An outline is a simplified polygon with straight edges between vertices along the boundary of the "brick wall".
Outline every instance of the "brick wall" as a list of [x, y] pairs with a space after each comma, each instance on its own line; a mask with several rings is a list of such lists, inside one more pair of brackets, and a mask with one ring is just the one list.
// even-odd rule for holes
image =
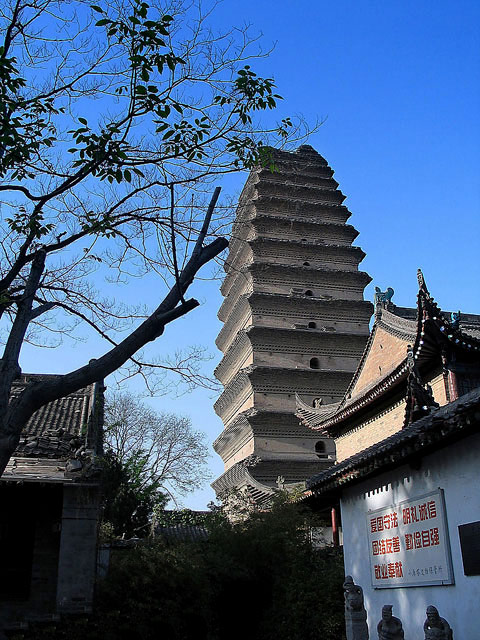
[[403, 398], [392, 406], [373, 417], [365, 421], [360, 423], [345, 434], [336, 439], [337, 463], [375, 444], [401, 430], [404, 423], [406, 402]]
[[438, 402], [440, 406], [444, 406], [447, 402], [447, 398], [446, 394], [444, 378], [443, 377], [443, 373], [439, 373], [437, 372], [432, 379], [428, 381], [432, 388], [433, 395], [436, 402]]
[[406, 358], [407, 352], [408, 341], [404, 340], [392, 335], [380, 327], [377, 327], [368, 357], [352, 392], [352, 396], [356, 395], [364, 388], [368, 386], [377, 380], [383, 378], [385, 374], [393, 369]]

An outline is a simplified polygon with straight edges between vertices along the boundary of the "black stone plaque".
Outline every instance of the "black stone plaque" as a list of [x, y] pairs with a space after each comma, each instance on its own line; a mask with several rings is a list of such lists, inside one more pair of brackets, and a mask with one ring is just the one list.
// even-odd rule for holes
[[461, 525], [458, 526], [462, 556], [464, 571], [464, 575], [469, 576], [480, 575], [480, 521], [470, 523]]

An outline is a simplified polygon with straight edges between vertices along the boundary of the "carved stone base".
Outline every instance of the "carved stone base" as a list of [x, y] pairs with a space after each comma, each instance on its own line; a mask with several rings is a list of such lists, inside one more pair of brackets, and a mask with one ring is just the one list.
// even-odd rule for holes
[[346, 629], [346, 634], [347, 640], [368, 640], [369, 638], [368, 626], [366, 621], [367, 617], [366, 611], [345, 611]]

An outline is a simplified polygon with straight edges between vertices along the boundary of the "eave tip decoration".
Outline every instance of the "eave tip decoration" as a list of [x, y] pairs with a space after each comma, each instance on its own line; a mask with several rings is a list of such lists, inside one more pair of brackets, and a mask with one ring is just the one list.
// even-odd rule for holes
[[417, 276], [419, 288], [420, 291], [425, 293], [428, 297], [429, 296], [429, 292], [427, 287], [426, 284], [424, 276], [422, 271], [420, 267], [417, 270]]

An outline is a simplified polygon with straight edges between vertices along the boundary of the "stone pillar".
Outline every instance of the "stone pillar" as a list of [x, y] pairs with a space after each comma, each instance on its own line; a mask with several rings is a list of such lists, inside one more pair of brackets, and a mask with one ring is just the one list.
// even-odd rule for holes
[[331, 511], [332, 533], [332, 540], [333, 546], [338, 547], [340, 543], [339, 540], [339, 534], [337, 516], [337, 512], [335, 507], [332, 507]]
[[369, 635], [367, 621], [367, 613], [364, 606], [363, 590], [360, 586], [355, 584], [351, 576], [346, 576], [343, 587], [344, 591], [345, 605], [346, 640], [369, 640]]
[[346, 636], [347, 640], [368, 640], [369, 638], [368, 626], [366, 621], [367, 617], [366, 610], [361, 611], [352, 611], [348, 613], [346, 611]]
[[99, 487], [81, 487], [72, 485], [64, 487], [64, 494], [58, 571], [57, 608], [58, 612], [63, 613], [88, 612], [92, 607], [96, 569], [97, 532], [99, 513]]

